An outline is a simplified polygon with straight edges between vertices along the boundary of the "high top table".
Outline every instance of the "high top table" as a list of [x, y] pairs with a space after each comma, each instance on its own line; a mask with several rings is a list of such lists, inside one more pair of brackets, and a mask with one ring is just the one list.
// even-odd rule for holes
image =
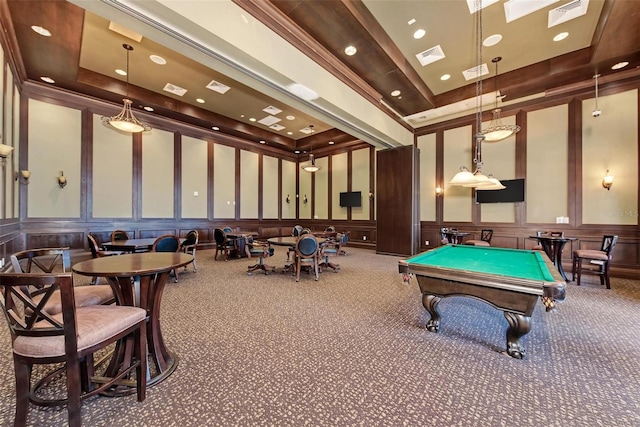
[[530, 236], [531, 239], [537, 239], [539, 244], [540, 244], [547, 255], [553, 262], [562, 277], [566, 281], [568, 281], [562, 265], [562, 256], [564, 248], [567, 242], [577, 240], [577, 238], [560, 236], [543, 235]]
[[[148, 252], [96, 258], [84, 261], [72, 266], [72, 271], [78, 274], [93, 277], [106, 277], [113, 290], [118, 305], [125, 305], [136, 306], [146, 309], [148, 315], [147, 330], [148, 355], [150, 359], [147, 385], [151, 386], [165, 379], [174, 371], [178, 363], [178, 357], [167, 349], [161, 332], [160, 319], [160, 308], [164, 287], [171, 271], [189, 264], [193, 261], [193, 255], [178, 252]], [[116, 370], [120, 364], [127, 364], [122, 349], [117, 349], [108, 370]]]

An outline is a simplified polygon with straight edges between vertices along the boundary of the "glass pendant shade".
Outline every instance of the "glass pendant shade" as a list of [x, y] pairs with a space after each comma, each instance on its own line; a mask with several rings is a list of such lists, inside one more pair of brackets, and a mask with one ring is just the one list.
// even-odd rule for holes
[[315, 164], [315, 159], [313, 155], [314, 154], [309, 154], [309, 159], [310, 163], [302, 166], [301, 168], [306, 171], [309, 172], [313, 173], [318, 171], [321, 170], [321, 167]]
[[465, 166], [461, 166], [459, 171], [452, 179], [449, 183], [451, 185], [456, 185], [461, 186], [475, 182], [475, 178], [473, 174]]
[[488, 175], [488, 183], [485, 185], [483, 185], [476, 187], [476, 190], [499, 190], [507, 188], [498, 180], [491, 175]]
[[133, 114], [131, 107], [132, 101], [126, 98], [122, 100], [124, 103], [122, 111], [118, 115], [111, 117], [102, 117], [102, 121], [121, 131], [132, 133], [136, 133], [144, 131], [150, 131], [151, 127], [139, 121]]
[[517, 125], [508, 125], [502, 124], [500, 116], [500, 109], [497, 108], [493, 110], [493, 117], [488, 128], [483, 129], [482, 133], [485, 137], [485, 141], [494, 142], [502, 140], [520, 131], [521, 127]]

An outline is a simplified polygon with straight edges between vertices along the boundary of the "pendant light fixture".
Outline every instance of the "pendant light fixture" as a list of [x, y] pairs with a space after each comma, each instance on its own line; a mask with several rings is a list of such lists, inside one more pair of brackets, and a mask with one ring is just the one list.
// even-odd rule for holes
[[600, 76], [600, 74], [596, 74], [592, 77], [595, 79], [595, 108], [592, 113], [592, 115], [595, 119], [601, 115], [601, 111], [598, 107], [598, 79]]
[[[314, 173], [322, 169], [320, 166], [316, 165], [314, 156], [312, 151], [313, 147], [313, 142], [312, 140], [309, 156], [309, 163], [302, 166], [300, 167], [307, 172]], [[311, 130], [311, 134], [312, 136], [314, 131], [313, 129], [314, 125], [309, 125], [310, 132]]]
[[105, 123], [108, 124], [117, 129], [125, 132], [134, 133], [151, 130], [150, 126], [139, 121], [134, 115], [131, 108], [133, 102], [128, 98], [129, 94], [129, 54], [133, 49], [133, 47], [127, 44], [122, 45], [126, 52], [126, 98], [123, 99], [123, 108], [118, 115], [110, 117], [105, 117], [103, 116], [101, 120]]
[[481, 132], [482, 116], [482, 78], [480, 74], [483, 63], [482, 60], [482, 9], [481, 0], [476, 0], [475, 4], [476, 16], [475, 23], [476, 53], [477, 65], [476, 69], [479, 77], [475, 84], [476, 94], [475, 128], [474, 143], [474, 157], [473, 162], [475, 166], [474, 173], [470, 172], [468, 168], [462, 166], [459, 171], [448, 184], [452, 185], [475, 188], [476, 190], [487, 189], [496, 190], [505, 188], [498, 180], [491, 175], [487, 176], [482, 172], [482, 143], [485, 139], [485, 135]]
[[488, 128], [482, 130], [482, 132], [485, 137], [485, 141], [490, 142], [496, 142], [505, 139], [521, 130], [521, 127], [517, 125], [506, 125], [501, 122], [500, 114], [501, 110], [498, 106], [499, 91], [498, 84], [498, 64], [502, 59], [502, 57], [496, 57], [491, 60], [495, 65], [495, 78], [496, 92], [495, 107], [492, 112], [493, 116]]

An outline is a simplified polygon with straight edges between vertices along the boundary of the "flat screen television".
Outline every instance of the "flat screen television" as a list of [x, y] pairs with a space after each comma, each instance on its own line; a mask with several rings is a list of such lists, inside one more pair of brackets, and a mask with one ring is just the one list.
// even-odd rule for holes
[[523, 202], [525, 199], [525, 186], [524, 179], [515, 179], [511, 180], [501, 180], [501, 183], [507, 188], [500, 190], [475, 190], [476, 199], [476, 203], [496, 203], [519, 202]]
[[362, 207], [362, 198], [361, 191], [357, 191], [355, 192], [340, 192], [340, 207]]

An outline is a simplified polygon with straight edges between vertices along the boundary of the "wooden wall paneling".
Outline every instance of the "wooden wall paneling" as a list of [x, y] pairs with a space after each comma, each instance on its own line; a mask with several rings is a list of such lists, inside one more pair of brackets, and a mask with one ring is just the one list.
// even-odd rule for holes
[[378, 253], [403, 255], [403, 256], [415, 254], [418, 250], [419, 228], [419, 218], [416, 206], [419, 194], [419, 167], [418, 150], [412, 145], [398, 148], [379, 151], [377, 157], [377, 168], [378, 172], [377, 183], [378, 199], [377, 204], [378, 218], [376, 232], [376, 249]]
[[35, 248], [66, 247], [73, 249], [85, 249], [85, 242], [86, 238], [84, 232], [67, 232], [65, 233], [26, 233], [26, 247], [31, 249]]

